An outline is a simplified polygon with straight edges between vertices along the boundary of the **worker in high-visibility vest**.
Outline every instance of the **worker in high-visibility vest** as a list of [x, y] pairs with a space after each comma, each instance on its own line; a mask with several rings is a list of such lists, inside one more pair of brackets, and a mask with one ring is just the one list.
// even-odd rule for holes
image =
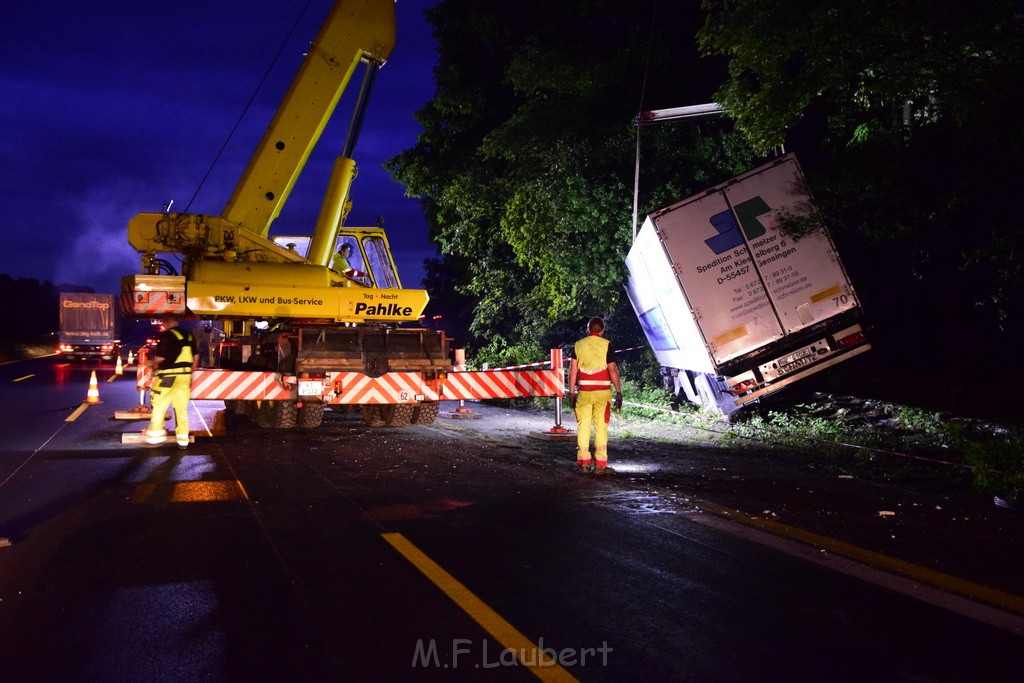
[[[603, 337], [605, 326], [604, 319], [594, 316], [588, 323], [588, 336], [575, 343], [575, 357], [571, 359], [569, 378], [569, 401], [578, 421], [577, 440], [577, 464], [581, 472], [601, 475], [608, 473], [608, 428], [612, 407], [612, 386], [615, 391], [614, 405], [616, 412], [621, 411], [622, 402], [621, 383], [614, 352], [609, 341]], [[594, 437], [594, 456], [592, 461], [590, 447], [592, 426]]]
[[368, 274], [353, 267], [349, 260], [353, 252], [351, 244], [344, 243], [333, 257], [330, 269], [350, 279], [358, 281], [363, 284], [369, 284]]
[[145, 441], [149, 444], [158, 444], [163, 442], [166, 436], [164, 425], [166, 412], [169, 406], [174, 408], [176, 442], [179, 448], [187, 448], [189, 441], [188, 409], [189, 405], [192, 373], [197, 361], [194, 338], [189, 331], [179, 327], [177, 315], [169, 314], [162, 317], [163, 331], [147, 362], [153, 369], [153, 379], [151, 389], [151, 419], [145, 434]]

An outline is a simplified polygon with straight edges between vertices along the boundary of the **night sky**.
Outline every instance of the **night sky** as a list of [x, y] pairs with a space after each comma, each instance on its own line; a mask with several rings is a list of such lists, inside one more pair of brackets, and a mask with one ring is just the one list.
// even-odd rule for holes
[[[6, 3], [0, 29], [0, 153], [2, 180], [0, 274], [94, 287], [95, 291], [117, 293], [122, 275], [139, 272], [139, 257], [127, 244], [127, 222], [136, 212], [159, 211], [172, 199], [172, 210], [219, 215], [329, 9], [332, 0], [185, 0], [173, 3], [96, 1], [75, 3], [41, 1]], [[422, 11], [437, 0], [399, 0], [397, 7], [397, 44], [378, 77], [355, 154], [360, 173], [352, 189], [353, 208], [347, 226], [372, 225], [383, 216], [404, 286], [420, 287], [423, 259], [435, 253], [418, 203], [381, 168], [386, 159], [414, 144], [419, 128], [412, 115], [433, 96], [434, 43]], [[309, 234], [315, 222], [332, 162], [343, 144], [361, 74], [359, 70], [270, 234]], [[244, 118], [204, 184], [203, 179], [242, 113]], [[271, 69], [248, 112], [245, 108], [267, 70]]]

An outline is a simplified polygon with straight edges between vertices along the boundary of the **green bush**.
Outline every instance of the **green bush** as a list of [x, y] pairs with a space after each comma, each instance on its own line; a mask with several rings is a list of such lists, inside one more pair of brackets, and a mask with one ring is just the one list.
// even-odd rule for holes
[[994, 435], [989, 439], [965, 442], [962, 447], [965, 455], [965, 463], [973, 468], [974, 484], [979, 488], [1015, 502], [1024, 502], [1024, 434], [1018, 429]]

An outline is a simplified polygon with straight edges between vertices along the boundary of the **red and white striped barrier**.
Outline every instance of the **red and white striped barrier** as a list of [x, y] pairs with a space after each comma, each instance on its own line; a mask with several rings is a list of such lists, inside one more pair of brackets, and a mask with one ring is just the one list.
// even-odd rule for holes
[[328, 374], [329, 392], [324, 398], [327, 403], [357, 405], [375, 404], [418, 403], [423, 400], [435, 401], [439, 399], [438, 387], [441, 380], [425, 381], [418, 372], [391, 372], [375, 378], [356, 372], [342, 372]]
[[443, 400], [460, 400], [546, 396], [560, 396], [563, 391], [563, 371], [559, 370], [479, 371], [449, 374], [443, 385]]
[[[392, 372], [374, 378], [359, 372], [328, 373], [321, 398], [327, 403], [349, 405], [415, 403], [425, 401], [539, 397], [561, 397], [564, 391], [564, 373], [561, 350], [555, 348], [550, 362], [554, 369], [453, 372], [440, 379], [425, 380], [418, 372]], [[197, 369], [192, 372], [191, 395], [192, 400], [299, 400], [297, 379], [272, 372]], [[145, 365], [147, 348], [140, 352], [136, 383], [140, 390], [148, 388], [151, 380], [151, 369]]]
[[270, 372], [218, 370], [214, 369], [197, 369], [192, 372], [191, 397], [195, 400], [295, 400], [297, 396], [296, 387], [283, 384], [281, 374]]
[[561, 397], [564, 392], [564, 380], [563, 357], [561, 349], [551, 349], [550, 370], [524, 370], [508, 369], [489, 371], [457, 372], [448, 374], [443, 386], [443, 399], [448, 400], [458, 400], [533, 397]]

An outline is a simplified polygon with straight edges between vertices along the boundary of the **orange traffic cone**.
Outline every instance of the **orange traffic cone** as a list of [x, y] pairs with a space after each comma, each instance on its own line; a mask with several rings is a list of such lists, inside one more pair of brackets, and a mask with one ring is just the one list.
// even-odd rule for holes
[[127, 365], [132, 365], [134, 359], [132, 351], [129, 351], [129, 353], [127, 359]]
[[92, 370], [92, 372], [87, 393], [86, 404], [97, 404], [101, 403], [98, 390], [96, 372]]
[[117, 358], [115, 370], [115, 375], [123, 375], [124, 370], [122, 362], [120, 355], [118, 355]]

